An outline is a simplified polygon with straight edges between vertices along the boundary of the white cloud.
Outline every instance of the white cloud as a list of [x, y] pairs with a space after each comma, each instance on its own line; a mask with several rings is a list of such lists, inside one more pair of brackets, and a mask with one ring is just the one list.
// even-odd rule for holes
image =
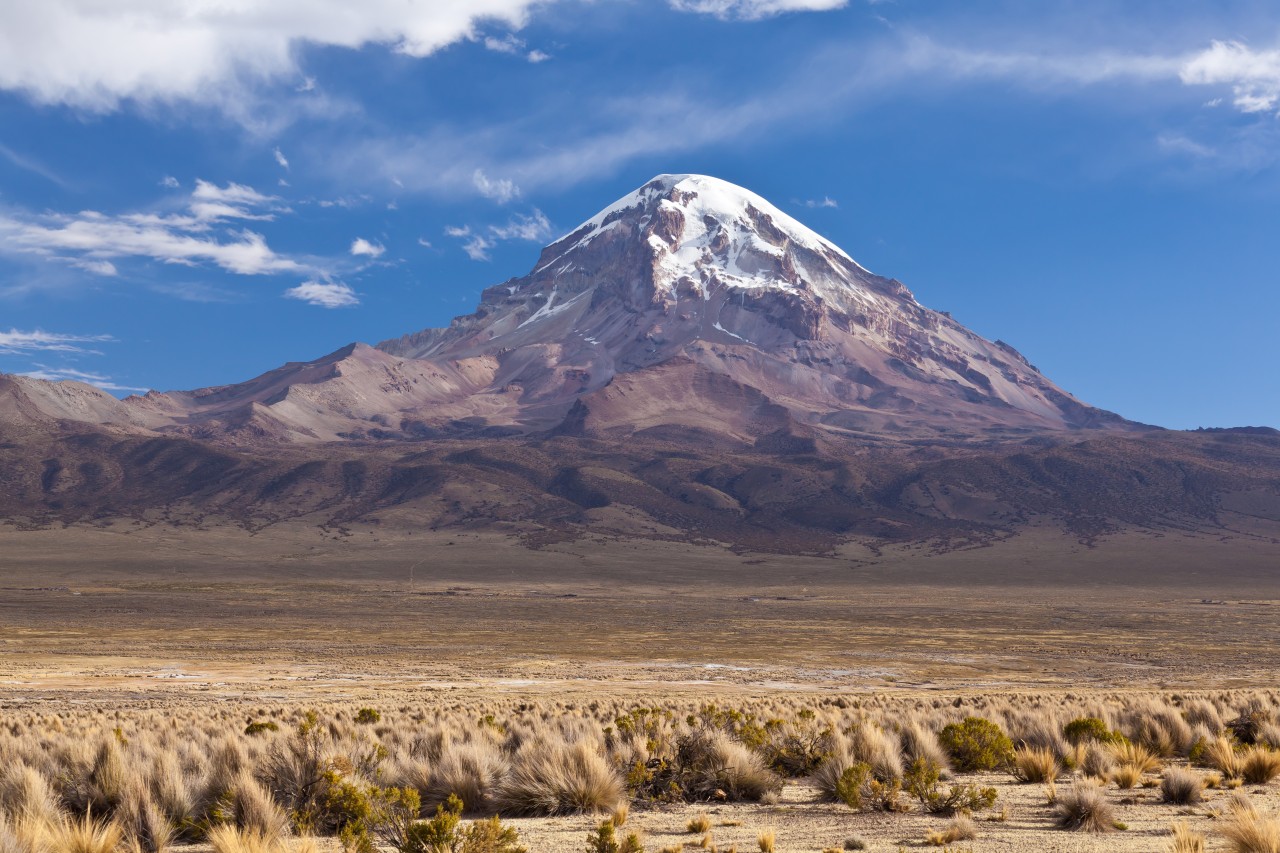
[[122, 385], [117, 383], [107, 376], [100, 374], [62, 367], [51, 367], [43, 365], [37, 365], [37, 369], [24, 372], [20, 375], [32, 378], [48, 381], [71, 381], [80, 382], [92, 385], [104, 390], [113, 391], [147, 392], [149, 388]]
[[529, 51], [526, 55], [527, 61], [534, 64], [542, 63], [551, 59], [551, 55], [543, 51], [536, 49]]
[[380, 244], [371, 242], [363, 238], [356, 238], [352, 243], [349, 250], [351, 255], [356, 256], [364, 256], [376, 258], [382, 255], [385, 251], [385, 247]]
[[417, 244], [425, 248], [432, 248], [432, 243], [428, 240], [424, 238], [418, 237]]
[[11, 329], [7, 332], [0, 331], [0, 354], [9, 355], [20, 355], [35, 352], [87, 353], [100, 354], [95, 350], [87, 348], [83, 344], [110, 342], [115, 341], [110, 335], [75, 335], [45, 332], [41, 330], [25, 331]]
[[505, 204], [520, 195], [520, 188], [510, 180], [503, 179], [495, 180], [490, 180], [482, 169], [477, 168], [474, 172], [472, 178], [473, 184], [482, 196], [493, 200], [500, 204]]
[[118, 270], [114, 264], [107, 260], [76, 259], [71, 261], [72, 266], [100, 276], [111, 277], [118, 275]]
[[287, 298], [300, 300], [309, 304], [330, 309], [359, 305], [359, 300], [354, 291], [345, 283], [309, 280], [284, 292]]
[[474, 235], [463, 245], [463, 249], [470, 259], [477, 261], [485, 261], [490, 260], [489, 252], [496, 244], [496, 242], [480, 235]]
[[518, 239], [528, 241], [537, 241], [547, 239], [551, 236], [551, 226], [546, 216], [539, 210], [535, 208], [531, 215], [516, 214], [505, 226], [490, 226], [489, 230], [491, 235], [497, 239], [506, 240]]
[[[502, 241], [515, 240], [533, 241], [548, 240], [552, 235], [551, 224], [543, 212], [535, 208], [531, 214], [516, 214], [504, 225], [490, 225], [481, 233], [473, 231], [470, 226], [449, 226], [445, 228], [445, 235], [464, 241], [462, 248], [471, 259], [477, 261], [490, 261], [489, 252]], [[431, 245], [420, 239], [419, 243], [427, 246]]]
[[165, 263], [193, 266], [208, 263], [235, 274], [252, 275], [307, 271], [307, 266], [272, 251], [263, 235], [249, 230], [230, 229], [219, 235], [212, 232], [229, 220], [273, 220], [276, 212], [288, 211], [277, 197], [265, 195], [248, 186], [232, 183], [222, 186], [198, 179], [184, 214], [129, 213], [114, 215], [93, 211], [65, 214], [0, 210], [0, 251], [25, 253], [63, 261], [94, 274], [108, 276], [119, 273], [113, 260], [130, 257], [147, 258]]
[[543, 51], [535, 49], [529, 50], [525, 41], [512, 34], [508, 34], [501, 38], [487, 36], [481, 41], [488, 50], [510, 55], [521, 55], [530, 63], [540, 63], [548, 60], [552, 57]]
[[291, 167], [288, 160], [279, 147], [278, 146], [273, 149], [273, 155], [277, 163], [283, 168], [287, 170]]
[[724, 19], [758, 20], [784, 13], [802, 11], [828, 11], [845, 7], [848, 0], [669, 0], [671, 7], [680, 11], [708, 14]]
[[16, 167], [40, 176], [62, 188], [67, 189], [71, 188], [69, 183], [56, 173], [35, 159], [15, 151], [4, 144], [0, 144], [0, 156], [6, 159]]
[[1183, 83], [1190, 85], [1231, 85], [1234, 105], [1242, 112], [1249, 113], [1273, 111], [1280, 100], [1280, 50], [1255, 51], [1239, 41], [1213, 41], [1210, 47], [1195, 55], [1184, 64], [1179, 75]]
[[174, 176], [165, 175], [158, 184], [161, 186], [168, 189], [177, 189], [180, 185], [179, 181]]
[[827, 195], [820, 199], [809, 199], [803, 202], [804, 206], [811, 209], [826, 208], [838, 209], [838, 203]]
[[337, 0], [282, 0], [222, 3], [181, 0], [42, 0], [38, 3], [8, 2], [0, 4], [0, 89], [21, 91], [36, 102], [110, 111], [123, 100], [221, 102], [228, 90], [248, 80], [303, 81], [302, 89], [315, 88], [312, 80], [302, 76], [297, 61], [302, 44], [351, 48], [379, 43], [408, 56], [423, 57], [460, 40], [474, 38], [477, 21], [498, 21], [513, 29], [521, 27], [538, 0], [435, 0], [409, 3], [402, 0], [367, 0], [358, 4]]

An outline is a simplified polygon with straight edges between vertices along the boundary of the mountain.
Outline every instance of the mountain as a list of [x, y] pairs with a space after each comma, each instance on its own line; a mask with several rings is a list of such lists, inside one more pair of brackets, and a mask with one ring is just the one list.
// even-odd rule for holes
[[1280, 537], [1280, 435], [1259, 430], [1177, 433], [1140, 425], [1076, 400], [1005, 343], [989, 341], [917, 301], [903, 283], [868, 272], [836, 246], [748, 190], [702, 175], [663, 175], [621, 199], [546, 248], [531, 273], [485, 290], [476, 311], [449, 324], [371, 346], [354, 343], [318, 360], [290, 363], [244, 383], [116, 399], [87, 385], [0, 376], [0, 518], [30, 524], [128, 519], [177, 524], [233, 523], [255, 529], [291, 518], [329, 528], [360, 524], [497, 530], [537, 542], [595, 533], [719, 542], [764, 550], [821, 551], [848, 539], [982, 541], [1027, 529], [1055, 528], [1089, 540], [1120, 529], [1177, 530], [1206, 536]]
[[289, 364], [243, 384], [126, 399], [128, 414], [104, 413], [106, 419], [196, 438], [242, 444], [569, 432], [618, 436], [654, 429], [701, 429], [750, 442], [767, 436], [961, 439], [1087, 428], [1134, 429], [1119, 416], [1087, 406], [1048, 380], [1013, 348], [978, 336], [942, 313], [921, 306], [902, 283], [870, 273], [837, 247], [754, 193], [712, 177], [664, 174], [621, 199], [546, 248], [531, 274], [485, 290], [477, 310], [442, 329], [429, 329], [371, 347], [355, 343], [317, 361]]

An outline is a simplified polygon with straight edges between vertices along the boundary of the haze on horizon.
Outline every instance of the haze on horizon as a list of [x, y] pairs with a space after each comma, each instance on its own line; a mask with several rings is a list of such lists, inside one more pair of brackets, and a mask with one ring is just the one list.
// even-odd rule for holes
[[914, 0], [671, 0], [667, 3], [502, 0], [364, 4], [358, 14], [321, 0], [244, 4], [231, 16], [207, 15], [199, 4], [135, 0], [103, 10], [84, 0], [51, 0], [36, 11], [0, 8], [0, 371], [86, 380], [117, 393], [237, 382], [281, 364], [446, 323], [474, 309], [482, 288], [529, 271], [541, 247], [659, 172], [708, 173], [750, 188], [823, 235], [874, 272], [903, 280], [921, 300], [990, 338], [1006, 340], [1079, 399], [1139, 421], [1174, 427], [1280, 424], [1274, 349], [1277, 156], [1280, 151], [1280, 14], [1260, 2], [1143, 4], [974, 2], [962, 10]]

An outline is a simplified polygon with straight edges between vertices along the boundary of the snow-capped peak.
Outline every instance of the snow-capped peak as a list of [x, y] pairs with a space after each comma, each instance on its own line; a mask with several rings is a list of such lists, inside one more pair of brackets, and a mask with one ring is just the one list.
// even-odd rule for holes
[[682, 282], [699, 290], [709, 300], [713, 288], [788, 290], [810, 287], [818, 296], [838, 304], [876, 302], [868, 281], [875, 278], [838, 247], [758, 195], [726, 181], [704, 175], [681, 174], [659, 176], [610, 205], [548, 248], [536, 272], [569, 269], [577, 250], [585, 249], [603, 238], [637, 234], [652, 256], [655, 287], [672, 293]]
[[765, 215], [794, 242], [812, 249], [824, 247], [852, 261], [846, 253], [833, 243], [810, 229], [763, 198], [747, 189], [715, 177], [693, 174], [664, 174], [654, 178], [638, 189], [619, 199], [573, 230], [568, 236], [588, 230], [581, 238], [586, 239], [627, 210], [650, 208], [656, 200], [661, 200], [690, 214], [699, 222], [707, 215], [726, 225], [735, 222], [748, 221], [748, 211], [752, 208]]

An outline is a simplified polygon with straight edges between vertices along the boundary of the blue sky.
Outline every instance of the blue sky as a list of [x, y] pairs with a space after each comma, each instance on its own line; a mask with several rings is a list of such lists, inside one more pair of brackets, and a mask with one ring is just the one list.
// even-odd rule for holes
[[837, 0], [497, 0], [367, 1], [50, 0], [0, 6], [0, 371], [88, 379], [116, 393], [236, 383], [287, 361], [316, 358], [354, 340], [373, 342], [435, 325], [472, 310], [483, 287], [529, 272], [540, 247], [659, 172], [704, 172], [747, 186], [800, 218], [874, 271], [903, 280], [923, 303], [1017, 347], [1048, 376], [1089, 403], [1170, 428], [1280, 423], [1277, 261], [1280, 225], [1280, 13], [1273, 2], [953, 2]]

